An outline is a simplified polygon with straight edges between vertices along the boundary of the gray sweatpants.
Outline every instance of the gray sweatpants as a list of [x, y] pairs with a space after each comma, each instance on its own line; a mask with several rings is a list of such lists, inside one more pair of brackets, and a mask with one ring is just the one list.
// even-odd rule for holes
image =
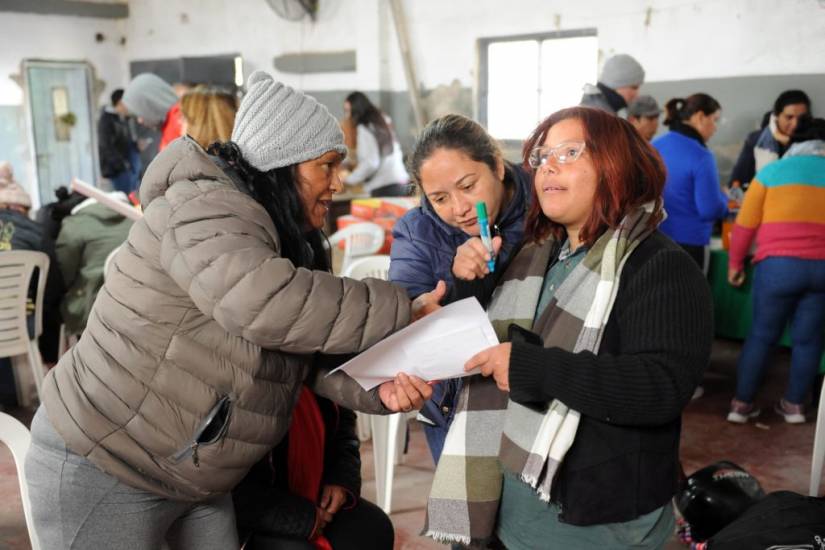
[[196, 503], [173, 501], [127, 485], [102, 471], [86, 459], [68, 449], [49, 421], [44, 408], [40, 407], [32, 421], [32, 445], [26, 457], [25, 470], [36, 533], [42, 548], [52, 550], [66, 549], [157, 550], [166, 542], [174, 550], [194, 549], [203, 550], [237, 550], [239, 546], [231, 497], [226, 495], [207, 502]]

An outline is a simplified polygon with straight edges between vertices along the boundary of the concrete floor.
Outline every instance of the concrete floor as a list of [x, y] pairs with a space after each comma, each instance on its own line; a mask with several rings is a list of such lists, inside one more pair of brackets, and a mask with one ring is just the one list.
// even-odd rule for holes
[[[703, 397], [691, 403], [685, 411], [682, 441], [682, 460], [687, 474], [716, 461], [726, 459], [741, 465], [754, 475], [768, 492], [781, 489], [807, 493], [815, 418], [804, 425], [788, 425], [772, 411], [772, 405], [781, 395], [784, 390], [790, 356], [786, 349], [777, 353], [759, 400], [764, 412], [756, 422], [743, 426], [730, 425], [724, 419], [734, 386], [735, 364], [742, 343], [719, 340], [715, 343], [711, 364], [704, 381], [705, 393]], [[396, 529], [396, 549], [414, 550], [446, 547], [419, 536], [423, 521], [425, 504], [434, 469], [420, 427], [412, 423], [411, 445], [404, 464], [397, 467], [394, 486], [392, 519]], [[0, 549], [21, 550], [29, 548], [21, 507], [14, 464], [7, 449], [0, 446], [0, 530]], [[372, 448], [369, 442], [362, 447], [364, 482], [363, 495], [370, 500], [375, 500]], [[30, 420], [31, 412], [20, 410], [13, 412], [25, 422]], [[670, 550], [685, 548], [674, 539], [666, 548]]]

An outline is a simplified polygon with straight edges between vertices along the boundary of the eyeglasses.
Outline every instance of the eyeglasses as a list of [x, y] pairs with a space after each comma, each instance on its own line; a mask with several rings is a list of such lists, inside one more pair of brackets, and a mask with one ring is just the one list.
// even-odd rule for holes
[[585, 149], [585, 142], [575, 141], [567, 141], [553, 147], [543, 146], [535, 147], [530, 153], [528, 159], [528, 163], [533, 169], [537, 169], [542, 166], [546, 165], [552, 155], [560, 164], [566, 164], [574, 162], [582, 155]]

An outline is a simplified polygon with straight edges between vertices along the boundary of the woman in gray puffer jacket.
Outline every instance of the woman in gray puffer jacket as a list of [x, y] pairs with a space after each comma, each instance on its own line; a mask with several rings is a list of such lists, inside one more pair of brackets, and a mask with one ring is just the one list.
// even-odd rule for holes
[[219, 156], [211, 157], [191, 138], [180, 138], [161, 153], [147, 170], [140, 191], [144, 213], [112, 263], [81, 340], [47, 376], [41, 406], [32, 423], [33, 445], [26, 459], [26, 474], [39, 544], [45, 548], [155, 549], [165, 541], [173, 548], [238, 548], [229, 490], [283, 437], [302, 383], [320, 395], [359, 410], [380, 414], [419, 407], [431, 392], [425, 382], [402, 375], [368, 393], [342, 373], [327, 377], [315, 367], [317, 354], [357, 353], [409, 323], [411, 306], [404, 291], [385, 282], [342, 279], [314, 267], [324, 266], [320, 232], [331, 198], [342, 186], [336, 170], [346, 151], [337, 121], [316, 101], [256, 71], [251, 77], [236, 119], [231, 142], [215, 149]]

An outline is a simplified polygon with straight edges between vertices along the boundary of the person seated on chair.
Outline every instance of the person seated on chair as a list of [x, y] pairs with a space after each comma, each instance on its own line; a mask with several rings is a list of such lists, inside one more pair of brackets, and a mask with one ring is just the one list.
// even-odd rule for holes
[[[486, 203], [496, 253], [496, 271], [503, 268], [521, 243], [530, 192], [529, 176], [523, 168], [505, 161], [497, 143], [478, 123], [464, 116], [452, 114], [433, 121], [424, 130], [414, 148], [410, 162], [413, 180], [421, 192], [421, 205], [408, 211], [394, 226], [389, 279], [406, 289], [410, 297], [414, 298], [432, 289], [439, 280], [445, 280], [450, 287], [455, 278], [472, 279], [486, 275], [486, 262], [481, 270], [476, 269], [475, 259], [488, 254], [481, 242], [476, 210], [477, 202]], [[448, 429], [453, 417], [453, 404], [461, 385], [461, 378], [440, 382], [434, 386], [433, 400], [427, 402], [422, 412], [425, 432], [433, 458], [437, 462]]]
[[360, 497], [361, 485], [361, 465], [358, 439], [355, 431], [356, 417], [352, 411], [321, 397], [304, 387], [300, 394], [287, 435], [264, 459], [259, 462], [232, 492], [240, 540], [245, 550], [259, 550], [331, 548], [335, 550], [393, 549], [394, 532], [390, 519], [380, 508]]
[[[64, 286], [54, 249], [54, 243], [41, 224], [31, 219], [29, 215], [32, 204], [30, 196], [15, 179], [12, 164], [3, 160], [0, 164], [0, 252], [10, 250], [27, 250], [43, 252], [47, 254], [50, 260], [43, 300], [43, 332], [38, 341], [39, 347], [44, 363], [52, 365], [57, 362], [58, 344], [61, 323], [60, 306]], [[36, 279], [33, 278], [29, 296], [33, 301], [36, 290]], [[10, 370], [0, 366], [0, 377], [9, 376]], [[33, 322], [35, 317], [31, 316], [29, 330], [31, 335], [34, 329]]]
[[[104, 265], [108, 255], [126, 241], [129, 231], [133, 224], [132, 220], [92, 198], [88, 198], [72, 209], [71, 215], [63, 220], [56, 246], [56, 254], [67, 290], [60, 305], [67, 335], [80, 335], [83, 331], [93, 304], [104, 279]], [[129, 205], [128, 196], [119, 190], [108, 195], [114, 199]]]

